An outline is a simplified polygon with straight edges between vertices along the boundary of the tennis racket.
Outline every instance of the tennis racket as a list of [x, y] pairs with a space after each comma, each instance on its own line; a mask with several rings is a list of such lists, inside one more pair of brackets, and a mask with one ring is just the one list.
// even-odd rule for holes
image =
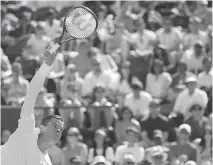
[[[84, 6], [78, 6], [69, 10], [64, 19], [63, 30], [58, 42], [50, 49], [50, 53], [52, 54], [53, 53], [59, 48], [61, 44], [70, 40], [87, 38], [88, 37], [94, 33], [98, 26], [98, 23], [96, 15], [93, 12], [93, 11], [88, 8]], [[65, 40], [62, 40], [66, 33], [70, 36], [70, 38]]]

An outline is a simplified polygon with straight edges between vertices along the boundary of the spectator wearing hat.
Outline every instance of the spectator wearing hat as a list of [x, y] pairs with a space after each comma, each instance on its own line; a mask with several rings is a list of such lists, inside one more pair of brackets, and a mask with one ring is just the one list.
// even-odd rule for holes
[[176, 142], [171, 143], [171, 144], [170, 148], [172, 153], [173, 159], [173, 161], [176, 161], [177, 159], [182, 160], [183, 155], [187, 155], [187, 157], [185, 161], [189, 160], [196, 161], [197, 161], [197, 153], [196, 146], [189, 141], [190, 140], [191, 132], [191, 127], [187, 124], [184, 124], [180, 125], [177, 131], [178, 141]]
[[156, 32], [157, 36], [157, 40], [159, 44], [165, 45], [167, 49], [169, 52], [178, 51], [181, 45], [182, 45], [182, 41], [183, 35], [181, 31], [175, 27], [173, 27], [173, 23], [172, 22], [173, 16], [164, 16], [163, 19], [163, 27], [161, 28]]
[[131, 88], [132, 86], [132, 92], [127, 95], [126, 96], [124, 100], [124, 106], [125, 106], [129, 107], [132, 112], [133, 112], [133, 116], [137, 118], [141, 118], [142, 117], [147, 118], [149, 114], [149, 103], [151, 102], [152, 98], [152, 97], [148, 92], [142, 91], [143, 87], [143, 84], [136, 78], [135, 77], [132, 81]]
[[100, 129], [96, 131], [95, 134], [93, 145], [93, 147], [89, 149], [88, 159], [88, 163], [90, 163], [94, 161], [95, 157], [101, 155], [105, 157], [107, 161], [111, 164], [113, 164], [114, 160], [114, 152], [113, 148], [107, 145], [107, 135], [105, 131], [101, 129]]
[[116, 165], [124, 165], [122, 164], [124, 157], [124, 155], [128, 153], [128, 154], [132, 154], [135, 157], [136, 163], [140, 163], [144, 160], [145, 152], [143, 147], [142, 147], [138, 144], [140, 135], [140, 133], [138, 129], [134, 127], [130, 127], [126, 130], [127, 134], [127, 143], [126, 143], [123, 145], [118, 146], [115, 153], [115, 159]]
[[180, 61], [186, 63], [188, 70], [189, 71], [197, 75], [201, 70], [202, 72], [203, 66], [203, 61], [206, 56], [207, 56], [205, 50], [203, 42], [199, 40], [196, 40], [192, 48], [185, 51], [183, 54], [182, 59], [181, 57]]
[[89, 164], [91, 165], [111, 165], [109, 163], [104, 156], [98, 155], [100, 156], [96, 156], [93, 161], [93, 162]]
[[13, 105], [21, 105], [23, 103], [25, 95], [27, 94], [27, 90], [28, 90], [29, 83], [26, 79], [22, 77], [22, 67], [20, 63], [16, 62], [15, 61], [12, 65], [12, 77], [11, 77], [6, 80], [5, 79], [5, 84], [8, 84], [9, 86], [8, 95], [6, 99], [7, 102]]
[[186, 49], [186, 50], [192, 47], [193, 47], [194, 43], [196, 40], [200, 40], [205, 44], [207, 44], [208, 40], [208, 38], [207, 33], [201, 30], [200, 29], [201, 23], [201, 19], [198, 17], [192, 17], [189, 19], [190, 23], [189, 26], [190, 32], [186, 34], [186, 36], [184, 38], [184, 49]]
[[184, 114], [186, 119], [188, 116], [188, 110], [191, 105], [192, 104], [196, 102], [204, 108], [206, 107], [208, 100], [207, 93], [202, 90], [198, 88], [197, 87], [197, 79], [195, 76], [191, 76], [187, 78], [186, 78], [185, 82], [187, 87], [187, 89], [183, 90], [178, 96], [175, 102], [175, 104], [173, 110], [174, 112]]
[[126, 142], [127, 133], [126, 135], [126, 130], [127, 128], [133, 126], [131, 127], [135, 127], [140, 130], [141, 130], [140, 125], [140, 123], [136, 120], [133, 118], [133, 114], [131, 110], [127, 107], [122, 107], [119, 114], [119, 119], [116, 121], [115, 126], [115, 130], [114, 128], [115, 132], [116, 138], [118, 144], [122, 144], [125, 140]]
[[172, 79], [169, 73], [165, 72], [164, 71], [164, 65], [162, 61], [158, 59], [155, 59], [151, 67], [150, 73], [148, 73], [146, 80], [146, 91], [151, 94], [152, 97], [155, 98], [161, 99], [163, 100], [167, 95], [168, 90], [172, 82]]
[[212, 86], [212, 78], [213, 74], [212, 63], [212, 58], [208, 57], [206, 57], [205, 59], [204, 57], [203, 63], [203, 67], [204, 71], [199, 74], [198, 77], [198, 87], [202, 89], [208, 93], [211, 92]]
[[63, 147], [63, 152], [65, 160], [65, 164], [67, 165], [71, 165], [74, 157], [79, 157], [80, 161], [81, 159], [81, 164], [86, 164], [87, 160], [88, 153], [88, 149], [86, 145], [80, 142], [81, 137], [82, 138], [78, 128], [74, 127], [70, 127], [67, 132], [66, 138], [66, 142], [67, 142], [64, 148]]
[[154, 131], [157, 130], [161, 130], [163, 133], [163, 142], [165, 142], [166, 141], [168, 137], [168, 133], [170, 129], [169, 126], [168, 119], [164, 116], [160, 114], [160, 105], [159, 100], [154, 100], [149, 103], [149, 108], [150, 112], [149, 117], [145, 120], [142, 119], [140, 122], [141, 122], [142, 133], [142, 137], [145, 142], [148, 146], [148, 147], [153, 145], [154, 135]]
[[198, 104], [194, 104], [190, 107], [189, 111], [191, 114], [189, 118], [185, 121], [185, 123], [191, 126], [192, 134], [191, 132], [190, 140], [192, 140], [192, 141], [198, 138], [200, 139], [204, 136], [205, 132], [205, 128], [207, 125], [208, 120], [205, 116], [204, 118], [204, 111], [203, 107]]
[[109, 73], [102, 69], [101, 64], [101, 62], [99, 58], [95, 57], [91, 59], [92, 66], [92, 70], [88, 72], [84, 78], [83, 91], [83, 96], [85, 96], [91, 94], [96, 84], [104, 84], [106, 88], [106, 90], [108, 89], [111, 83], [111, 75], [110, 77]]

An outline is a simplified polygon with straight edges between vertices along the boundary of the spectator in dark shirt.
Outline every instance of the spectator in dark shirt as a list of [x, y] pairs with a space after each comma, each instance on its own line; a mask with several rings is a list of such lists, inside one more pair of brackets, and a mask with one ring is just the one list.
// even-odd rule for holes
[[202, 138], [204, 136], [205, 132], [205, 128], [207, 124], [208, 120], [207, 118], [203, 116], [204, 114], [204, 109], [199, 104], [195, 104], [193, 105], [192, 105], [189, 111], [190, 111], [191, 115], [185, 122], [186, 123], [190, 125], [192, 130], [191, 137], [190, 135], [190, 140], [194, 140], [198, 138]]
[[169, 127], [168, 123], [168, 119], [164, 116], [160, 114], [160, 105], [158, 100], [152, 100], [149, 105], [150, 113], [149, 117], [144, 121], [141, 120], [142, 136], [144, 140], [148, 146], [152, 146], [153, 144], [153, 135], [154, 131], [158, 129], [159, 130], [163, 131], [164, 136], [164, 140], [167, 140], [168, 136]]
[[182, 158], [187, 155], [189, 157], [185, 159], [187, 160], [185, 161], [190, 160], [197, 161], [197, 155], [196, 146], [189, 142], [191, 141], [189, 141], [191, 134], [191, 127], [187, 124], [183, 124], [179, 126], [178, 131], [178, 141], [171, 144], [170, 148], [172, 152], [173, 157], [173, 161], [177, 161], [177, 160], [181, 161]]

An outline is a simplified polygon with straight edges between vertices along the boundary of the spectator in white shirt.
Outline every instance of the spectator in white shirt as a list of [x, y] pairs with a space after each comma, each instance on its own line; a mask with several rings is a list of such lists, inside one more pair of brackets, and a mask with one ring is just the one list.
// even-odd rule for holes
[[92, 67], [92, 71], [91, 71], [88, 73], [86, 75], [84, 79], [83, 90], [83, 96], [85, 96], [91, 94], [93, 90], [97, 83], [98, 84], [104, 84], [106, 88], [106, 90], [109, 86], [111, 82], [111, 77], [108, 72], [105, 72], [101, 67], [101, 63], [99, 59], [95, 57], [91, 59]]
[[168, 16], [163, 18], [163, 28], [160, 29], [156, 32], [157, 36], [158, 43], [166, 46], [167, 50], [170, 52], [179, 50], [180, 47], [182, 43], [182, 34], [180, 30], [174, 27], [173, 28], [172, 22], [173, 16]]
[[198, 40], [199, 41], [196, 41], [192, 49], [189, 49], [185, 51], [181, 59], [182, 62], [186, 63], [188, 70], [189, 71], [195, 74], [197, 74], [202, 70], [203, 66], [203, 60], [206, 56], [206, 51], [205, 53], [204, 45], [202, 41]]
[[172, 79], [169, 73], [165, 72], [164, 71], [164, 66], [162, 61], [158, 59], [155, 59], [151, 67], [151, 71], [152, 72], [148, 73], [146, 80], [146, 91], [151, 94], [152, 97], [162, 99], [166, 97], [167, 95], [168, 90], [172, 82]]
[[193, 76], [190, 77], [186, 78], [185, 82], [187, 87], [187, 89], [186, 89], [180, 93], [176, 100], [174, 107], [174, 112], [180, 113], [184, 115], [187, 119], [189, 113], [188, 111], [190, 106], [195, 102], [200, 105], [204, 108], [206, 107], [208, 100], [207, 94], [204, 91], [197, 88], [197, 78]]
[[186, 34], [186, 36], [184, 38], [184, 49], [188, 49], [193, 46], [195, 41], [197, 40], [201, 40], [204, 44], [207, 44], [208, 40], [208, 38], [207, 34], [203, 31], [200, 30], [201, 20], [201, 19], [197, 17], [192, 17], [194, 18], [190, 18], [190, 22], [189, 29], [190, 27], [190, 32]]
[[141, 163], [144, 159], [145, 153], [144, 148], [137, 144], [139, 140], [139, 136], [140, 134], [138, 129], [134, 127], [129, 127], [127, 130], [127, 143], [123, 145], [118, 146], [115, 153], [115, 159], [116, 165], [123, 165], [124, 157], [127, 154], [132, 154], [134, 157], [137, 163]]
[[143, 85], [139, 80], [134, 80], [132, 84], [132, 92], [125, 97], [124, 101], [124, 105], [130, 108], [130, 109], [133, 113], [133, 116], [136, 118], [145, 118], [149, 116], [149, 104], [152, 100], [152, 96], [148, 93], [144, 91], [142, 91]]
[[212, 86], [212, 78], [213, 74], [212, 63], [212, 59], [210, 57], [206, 57], [203, 61], [203, 67], [204, 71], [199, 74], [198, 77], [198, 87], [202, 88], [203, 89], [208, 92], [209, 91], [211, 90]]

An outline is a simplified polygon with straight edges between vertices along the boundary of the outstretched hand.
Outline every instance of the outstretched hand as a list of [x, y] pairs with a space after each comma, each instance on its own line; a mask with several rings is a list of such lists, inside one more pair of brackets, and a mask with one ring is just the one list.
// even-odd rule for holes
[[49, 50], [51, 49], [49, 48], [45, 50], [43, 54], [44, 55], [44, 59], [45, 63], [49, 66], [53, 66], [52, 65], [54, 61], [56, 56], [56, 52], [55, 51], [52, 55]]

